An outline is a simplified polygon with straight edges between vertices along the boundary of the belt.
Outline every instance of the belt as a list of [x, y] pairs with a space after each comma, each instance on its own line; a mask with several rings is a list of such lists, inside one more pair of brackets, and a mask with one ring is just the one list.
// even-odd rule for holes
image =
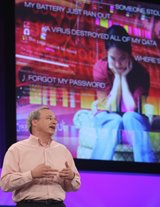
[[30, 199], [28, 200], [23, 200], [17, 203], [17, 204], [30, 203], [44, 204], [48, 205], [53, 204], [61, 204], [64, 202], [62, 201], [55, 200], [53, 199], [39, 200], [34, 200]]

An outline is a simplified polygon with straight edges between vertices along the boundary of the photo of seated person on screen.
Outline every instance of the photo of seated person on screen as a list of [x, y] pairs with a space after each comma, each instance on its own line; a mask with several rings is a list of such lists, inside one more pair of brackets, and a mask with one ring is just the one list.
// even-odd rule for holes
[[[107, 56], [97, 61], [94, 66], [93, 71], [93, 77], [95, 81], [104, 82], [106, 83], [106, 89], [97, 91], [97, 100], [93, 102], [92, 107], [94, 117], [94, 121], [97, 137], [92, 153], [91, 158], [93, 159], [108, 160], [112, 160], [114, 155], [115, 149], [118, 143], [120, 143], [123, 136], [128, 140], [133, 149], [133, 157], [135, 162], [154, 162], [155, 160], [149, 136], [150, 124], [147, 116], [140, 113], [140, 109], [141, 97], [146, 98], [149, 92], [150, 82], [149, 72], [140, 63], [136, 62], [132, 55], [131, 39], [129, 35], [123, 27], [118, 25], [113, 25], [106, 30], [107, 38], [105, 41], [105, 47]], [[104, 103], [106, 110], [100, 111], [98, 109], [98, 105]]]

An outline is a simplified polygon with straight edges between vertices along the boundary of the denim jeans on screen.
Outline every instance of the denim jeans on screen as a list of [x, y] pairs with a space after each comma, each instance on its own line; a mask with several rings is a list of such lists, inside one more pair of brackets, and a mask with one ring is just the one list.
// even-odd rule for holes
[[134, 161], [139, 162], [154, 162], [155, 160], [154, 155], [151, 144], [149, 134], [150, 125], [147, 117], [140, 114], [136, 112], [127, 112], [122, 115], [122, 116], [116, 113], [111, 113], [103, 111], [94, 116], [94, 121], [96, 129], [97, 137], [96, 143], [93, 149], [92, 158], [92, 159], [111, 160], [113, 159], [114, 152], [117, 145], [121, 140], [122, 138], [122, 131], [125, 131], [125, 135], [129, 141], [133, 148]]

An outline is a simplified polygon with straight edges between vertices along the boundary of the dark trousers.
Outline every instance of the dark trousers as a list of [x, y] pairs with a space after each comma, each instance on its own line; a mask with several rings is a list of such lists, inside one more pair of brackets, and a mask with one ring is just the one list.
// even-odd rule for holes
[[20, 201], [22, 202], [18, 202], [16, 205], [16, 207], [66, 207], [64, 203], [63, 202], [55, 203], [43, 203], [42, 201], [42, 203], [38, 201], [39, 202], [33, 201], [34, 202], [30, 201], [28, 202], [24, 201]]

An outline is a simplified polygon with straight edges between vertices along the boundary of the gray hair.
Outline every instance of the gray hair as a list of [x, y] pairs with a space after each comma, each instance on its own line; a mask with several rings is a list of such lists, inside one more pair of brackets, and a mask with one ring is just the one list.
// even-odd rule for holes
[[40, 117], [40, 111], [46, 109], [50, 110], [50, 108], [46, 106], [42, 106], [44, 107], [41, 107], [31, 112], [28, 117], [27, 122], [27, 127], [30, 133], [32, 134], [32, 120], [38, 120]]

